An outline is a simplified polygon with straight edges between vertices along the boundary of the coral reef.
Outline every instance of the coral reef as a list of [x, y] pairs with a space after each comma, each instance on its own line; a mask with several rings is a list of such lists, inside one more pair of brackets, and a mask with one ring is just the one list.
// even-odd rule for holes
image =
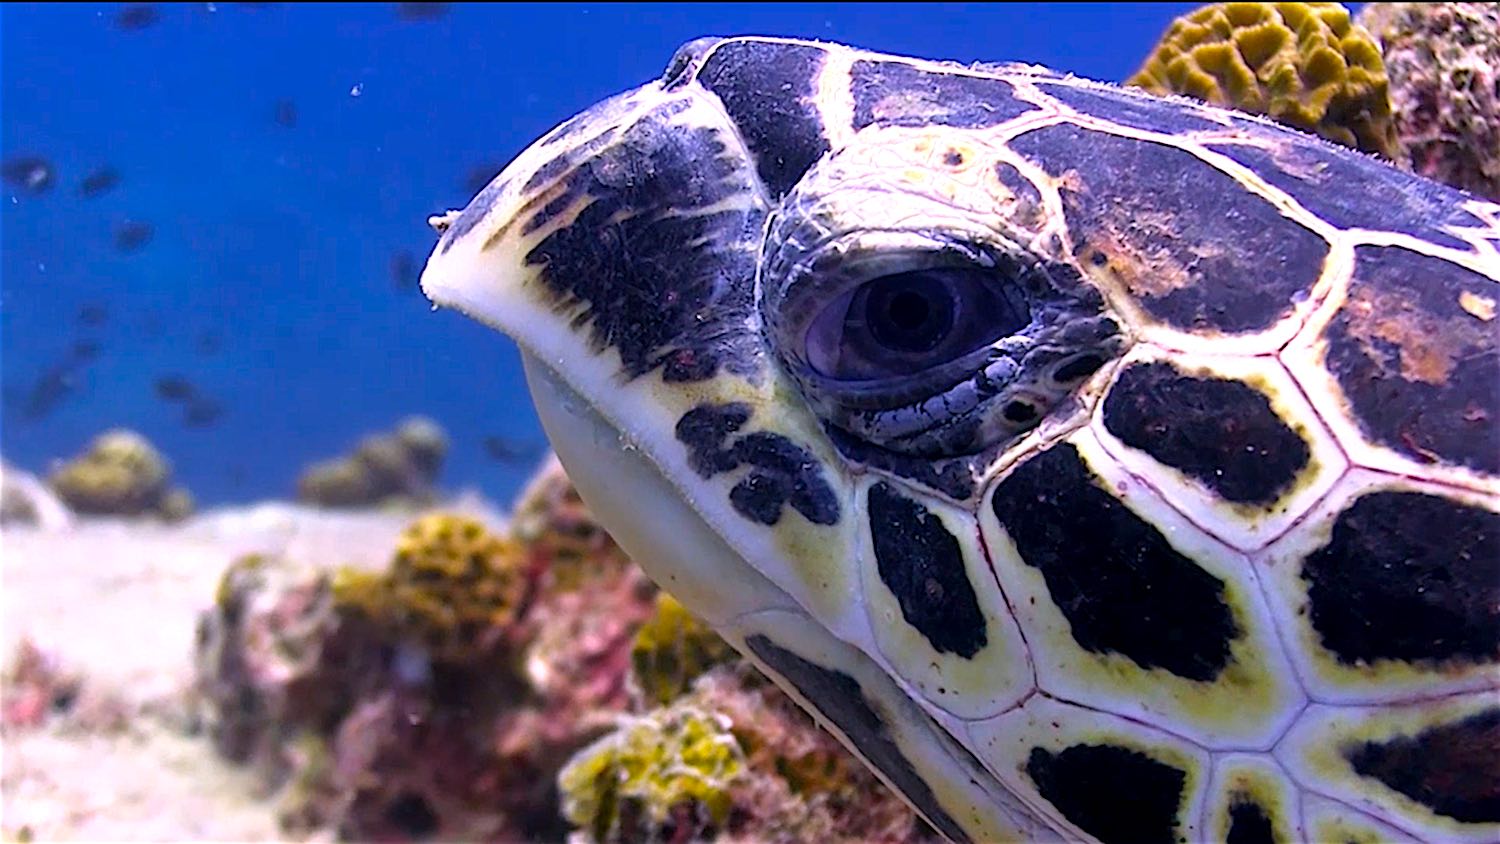
[[14, 655], [0, 683], [3, 687], [3, 699], [0, 703], [0, 724], [7, 728], [32, 728], [40, 726], [51, 714], [69, 708], [78, 696], [83, 679], [75, 673], [64, 670], [55, 656], [46, 652], [29, 638], [23, 638], [18, 644]]
[[653, 613], [637, 630], [631, 650], [631, 677], [635, 686], [635, 697], [645, 705], [656, 706], [665, 705], [686, 693], [697, 678], [715, 666], [738, 658], [738, 654], [713, 630], [690, 614], [684, 606], [668, 593], [662, 592], [657, 595]]
[[744, 661], [721, 662], [698, 679], [689, 691], [668, 705], [624, 721], [616, 731], [577, 754], [560, 775], [564, 812], [583, 840], [596, 842], [713, 840], [770, 842], [851, 841], [899, 844], [941, 840], [904, 803], [793, 702]]
[[198, 715], [219, 753], [231, 761], [253, 765], [273, 787], [288, 777], [292, 766], [282, 749], [308, 725], [333, 717], [347, 707], [375, 660], [350, 645], [333, 610], [331, 579], [326, 571], [259, 554], [249, 554], [234, 561], [221, 576], [212, 607], [199, 618], [195, 644], [196, 699]]
[[307, 468], [297, 481], [297, 496], [299, 500], [320, 506], [346, 508], [388, 505], [419, 505], [429, 502], [433, 496], [433, 486], [447, 451], [447, 437], [436, 423], [423, 417], [413, 417], [403, 421], [393, 433], [365, 436], [350, 456], [317, 463]]
[[103, 433], [92, 441], [85, 453], [66, 463], [49, 477], [48, 484], [69, 507], [80, 514], [137, 516], [155, 515], [168, 520], [177, 520], [192, 514], [193, 502], [186, 490], [169, 487], [170, 466], [164, 457], [142, 436], [129, 430], [117, 429]]
[[0, 730], [7, 732], [39, 729], [56, 720], [68, 730], [98, 734], [128, 731], [141, 708], [125, 700], [113, 690], [86, 680], [85, 672], [61, 658], [54, 650], [42, 647], [31, 636], [22, 636], [17, 643], [15, 650], [0, 682]]
[[[352, 839], [561, 839], [567, 828], [558, 812], [556, 773], [575, 750], [605, 733], [631, 702], [626, 678], [634, 632], [653, 607], [654, 588], [599, 530], [583, 530], [578, 513], [554, 514], [550, 503], [575, 499], [552, 485], [540, 484], [518, 506], [534, 518], [526, 540], [451, 513], [429, 513], [407, 527], [384, 571], [312, 569], [280, 558], [245, 556], [226, 571], [214, 606], [199, 623], [198, 665], [202, 720], [223, 756], [254, 767], [268, 792], [277, 793], [283, 827], [292, 834], [327, 829]], [[581, 539], [605, 557], [581, 576], [582, 558], [568, 560], [573, 573], [563, 579], [547, 576], [548, 550], [572, 545]], [[568, 537], [554, 536], [551, 526], [570, 524]]]
[[563, 794], [563, 812], [570, 822], [586, 831], [592, 840], [601, 842], [694, 840], [710, 836], [727, 822], [734, 802], [729, 788], [744, 774], [744, 755], [726, 719], [684, 703], [637, 718], [578, 753], [558, 775]]
[[633, 566], [629, 559], [594, 518], [578, 494], [555, 455], [549, 453], [517, 500], [510, 524], [512, 533], [528, 548], [533, 558], [539, 562], [551, 589], [568, 589], [593, 577], [615, 578], [621, 568]]
[[1220, 105], [1269, 116], [1284, 123], [1317, 133], [1330, 140], [1402, 162], [1404, 153], [1397, 139], [1381, 51], [1369, 32], [1351, 20], [1348, 10], [1338, 3], [1223, 3], [1205, 6], [1175, 20], [1141, 68], [1126, 83], [1157, 94], [1183, 94]]
[[365, 615], [375, 624], [390, 632], [395, 641], [420, 646], [433, 661], [460, 663], [482, 658], [500, 644], [492, 638], [510, 629], [523, 612], [531, 592], [531, 578], [518, 543], [490, 531], [476, 519], [444, 513], [433, 513], [416, 520], [399, 538], [395, 555], [387, 571], [381, 574], [341, 569], [334, 582], [334, 600]]
[[450, 512], [430, 512], [409, 524], [383, 570], [307, 566], [278, 557], [243, 556], [225, 571], [213, 608], [200, 621], [197, 651], [202, 721], [223, 756], [252, 767], [276, 799], [282, 829], [293, 836], [330, 833], [349, 839], [671, 841], [701, 840], [905, 842], [934, 839], [930, 830], [831, 736], [676, 601], [657, 590], [591, 517], [554, 458], [521, 495], [504, 532]]
[[73, 516], [65, 504], [37, 477], [0, 461], [0, 526], [31, 525], [43, 530], [52, 531], [68, 528], [73, 522]]
[[1380, 42], [1388, 75], [1397, 136], [1416, 173], [1500, 202], [1500, 7], [1493, 3], [1373, 3], [1365, 5], [1358, 19]]

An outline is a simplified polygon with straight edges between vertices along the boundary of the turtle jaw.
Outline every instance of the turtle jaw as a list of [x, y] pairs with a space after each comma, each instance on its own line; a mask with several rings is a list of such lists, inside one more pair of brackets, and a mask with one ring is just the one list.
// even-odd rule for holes
[[533, 401], [551, 445], [585, 503], [620, 546], [657, 582], [715, 628], [727, 631], [740, 616], [765, 609], [795, 610], [797, 603], [746, 562], [708, 524], [652, 462], [552, 369], [531, 354], [522, 352], [523, 365]]

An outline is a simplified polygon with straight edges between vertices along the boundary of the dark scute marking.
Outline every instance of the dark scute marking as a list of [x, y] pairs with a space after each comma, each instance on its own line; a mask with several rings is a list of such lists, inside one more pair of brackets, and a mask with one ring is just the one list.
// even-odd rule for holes
[[1017, 401], [1010, 401], [1003, 409], [1003, 416], [1008, 421], [1019, 424], [1030, 422], [1038, 415], [1035, 407], [1027, 402]]
[[551, 222], [580, 199], [582, 193], [575, 191], [563, 191], [543, 205], [537, 212], [527, 219], [521, 230], [522, 234], [529, 234], [543, 227]]
[[475, 196], [443, 234], [442, 252], [446, 253], [456, 241], [471, 231], [492, 209], [506, 187], [506, 182], [496, 180], [491, 182]]
[[830, 149], [815, 98], [817, 80], [826, 52], [814, 46], [753, 41], [732, 41], [715, 48], [698, 75], [698, 82], [718, 96], [757, 162], [758, 173], [773, 195], [779, 196], [790, 190], [812, 165]]
[[879, 769], [922, 813], [930, 823], [952, 842], [967, 842], [971, 839], [939, 803], [928, 784], [915, 770], [890, 735], [881, 715], [866, 698], [857, 680], [847, 674], [819, 665], [777, 645], [764, 635], [747, 636], [746, 644], [757, 657], [801, 692], [802, 696], [826, 719], [838, 728], [872, 765]]
[[1442, 260], [1397, 247], [1359, 247], [1347, 301], [1326, 329], [1326, 365], [1337, 379], [1363, 432], [1379, 443], [1424, 463], [1441, 461], [1491, 473], [1500, 472], [1500, 321], [1486, 320], [1462, 307], [1466, 295], [1493, 302], [1499, 297], [1500, 285], [1478, 274]]
[[1310, 618], [1324, 645], [1347, 665], [1380, 660], [1490, 662], [1500, 659], [1500, 514], [1429, 494], [1386, 491], [1364, 495], [1336, 518], [1329, 543], [1304, 559], [1302, 577], [1309, 585]]
[[1213, 681], [1230, 661], [1230, 642], [1241, 634], [1225, 598], [1223, 582], [1172, 548], [1157, 528], [1144, 521], [1098, 484], [1072, 444], [1060, 444], [1026, 461], [998, 486], [991, 507], [1027, 564], [1041, 570], [1052, 598], [1068, 621], [1074, 640], [1091, 653], [1120, 653], [1144, 668], [1161, 668], [1191, 680]]
[[716, 128], [669, 125], [670, 113], [686, 104], [670, 102], [643, 117], [566, 173], [559, 191], [588, 202], [570, 224], [548, 234], [526, 256], [560, 309], [581, 307], [574, 324], [587, 327], [596, 353], [613, 346], [622, 359], [624, 374], [631, 379], [657, 369], [668, 382], [696, 381], [712, 377], [723, 369], [751, 378], [758, 373], [764, 353], [754, 332], [746, 328], [751, 310], [755, 252], [765, 215], [763, 209], [698, 210], [752, 189], [749, 163], [725, 144]]
[[898, 599], [904, 619], [921, 633], [939, 653], [954, 653], [968, 660], [987, 645], [987, 624], [966, 570], [962, 548], [957, 538], [944, 526], [943, 521], [918, 502], [907, 497], [883, 481], [870, 486], [867, 495], [867, 511], [878, 570], [882, 581]]
[[1414, 736], [1397, 737], [1383, 743], [1367, 742], [1345, 749], [1345, 757], [1359, 775], [1376, 779], [1439, 814], [1464, 823], [1500, 823], [1500, 708], [1490, 708], [1458, 721], [1428, 728]]
[[1445, 225], [1480, 227], [1484, 224], [1459, 205], [1469, 197], [1454, 189], [1400, 170], [1371, 157], [1299, 134], [1241, 124], [1251, 134], [1263, 136], [1267, 147], [1238, 144], [1214, 144], [1211, 148], [1248, 167], [1324, 221], [1340, 228], [1361, 228], [1405, 233], [1433, 243], [1468, 251], [1472, 245], [1442, 230]]
[[1236, 795], [1229, 808], [1229, 826], [1226, 838], [1226, 844], [1276, 844], [1276, 838], [1271, 818], [1260, 804], [1243, 795]]
[[1027, 132], [1011, 142], [1011, 147], [1059, 179], [1065, 214], [1076, 253], [1123, 286], [1148, 314], [1177, 328], [1192, 331], [1248, 332], [1266, 329], [1291, 313], [1296, 303], [1310, 292], [1320, 273], [1329, 245], [1317, 235], [1282, 215], [1273, 205], [1190, 153], [1158, 143], [1108, 134], [1064, 123]]
[[558, 179], [581, 159], [569, 150], [550, 159], [536, 169], [523, 186], [522, 193], [531, 193], [543, 185]]
[[824, 477], [822, 467], [810, 452], [783, 435], [764, 431], [751, 432], [726, 445], [731, 435], [739, 431], [751, 416], [751, 407], [742, 403], [703, 404], [687, 412], [676, 424], [676, 437], [687, 448], [690, 467], [702, 477], [707, 478], [748, 464], [752, 470], [730, 490], [730, 501], [738, 513], [760, 524], [773, 525], [779, 521], [783, 507], [788, 504], [811, 522], [822, 525], [836, 524], [840, 516], [840, 506], [834, 491]]
[[1273, 504], [1307, 465], [1311, 454], [1307, 444], [1274, 413], [1266, 396], [1240, 380], [1188, 376], [1166, 362], [1134, 364], [1123, 371], [1110, 389], [1103, 408], [1105, 427], [1125, 444], [1148, 453], [1157, 460], [1191, 476], [1229, 501], [1240, 503]]
[[855, 61], [852, 68], [852, 90], [855, 104], [853, 128], [861, 129], [873, 124], [907, 126], [939, 125], [974, 128], [998, 125], [1037, 108], [1015, 97], [1011, 84], [998, 79], [952, 72], [931, 72], [900, 61]]
[[1185, 772], [1131, 749], [1108, 745], [1085, 744], [1070, 746], [1057, 753], [1033, 747], [1024, 769], [1042, 796], [1054, 805], [1069, 821], [1106, 844], [1174, 844], [1179, 840], [1178, 817], [1186, 776]]
[[748, 403], [724, 403], [717, 405], [701, 405], [686, 413], [675, 426], [676, 438], [687, 447], [690, 467], [703, 478], [736, 468], [737, 464], [733, 451], [722, 447], [724, 442], [747, 422], [752, 414]]
[[1104, 358], [1096, 354], [1084, 354], [1070, 361], [1057, 369], [1053, 376], [1055, 380], [1061, 383], [1067, 383], [1084, 378], [1094, 373], [1104, 362]]
[[1042, 82], [1038, 86], [1046, 94], [1089, 117], [1101, 119], [1123, 126], [1174, 135], [1197, 131], [1224, 130], [1224, 126], [1198, 114], [1194, 103], [1157, 97], [1122, 89], [1088, 88], [1067, 84]]
[[1042, 227], [1046, 221], [1046, 215], [1039, 189], [1014, 166], [1004, 161], [995, 165], [994, 171], [999, 182], [1010, 191], [1016, 199], [1016, 205], [1010, 212], [1009, 222], [1028, 230], [1036, 230]]
[[836, 427], [826, 426], [825, 431], [841, 455], [851, 461], [890, 473], [946, 495], [957, 501], [966, 501], [976, 492], [976, 467], [988, 463], [993, 454], [944, 459], [936, 459], [894, 452], [876, 447]]

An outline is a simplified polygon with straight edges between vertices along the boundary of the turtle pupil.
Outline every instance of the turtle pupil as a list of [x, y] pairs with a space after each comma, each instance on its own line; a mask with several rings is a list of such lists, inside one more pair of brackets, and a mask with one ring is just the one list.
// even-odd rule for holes
[[911, 272], [882, 277], [869, 283], [861, 293], [865, 294], [864, 308], [851, 308], [850, 319], [863, 321], [875, 342], [891, 351], [917, 353], [928, 352], [937, 347], [953, 330], [957, 303], [952, 291], [939, 277], [925, 272]]
[[919, 328], [928, 318], [930, 310], [926, 299], [910, 291], [902, 291], [891, 299], [888, 314], [896, 326], [903, 330], [909, 331]]

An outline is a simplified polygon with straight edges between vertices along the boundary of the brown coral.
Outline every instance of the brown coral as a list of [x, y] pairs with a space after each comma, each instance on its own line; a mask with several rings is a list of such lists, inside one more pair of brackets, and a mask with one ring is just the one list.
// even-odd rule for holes
[[582, 500], [555, 455], [549, 455], [516, 501], [510, 526], [517, 539], [524, 543], [535, 560], [542, 564], [551, 589], [569, 590], [594, 577], [615, 578], [621, 570], [632, 565], [629, 559], [597, 521]]
[[1500, 202], [1500, 6], [1492, 3], [1370, 3], [1360, 13], [1359, 20], [1379, 40], [1390, 79], [1390, 92], [1398, 138], [1416, 173]]
[[429, 500], [447, 449], [446, 437], [437, 423], [422, 417], [412, 417], [402, 422], [393, 433], [364, 437], [350, 456], [315, 463], [303, 472], [297, 483], [298, 500], [326, 507], [343, 508], [368, 507], [386, 504], [419, 504]]
[[62, 500], [76, 512], [92, 515], [157, 515], [170, 520], [184, 518], [194, 507], [186, 490], [169, 488], [170, 467], [165, 458], [141, 435], [124, 428], [104, 432], [92, 441], [85, 453], [66, 463], [49, 477], [48, 483]]
[[1400, 162], [1403, 158], [1391, 112], [1387, 78], [1379, 48], [1367, 30], [1351, 21], [1348, 10], [1338, 3], [1224, 3], [1205, 6], [1174, 21], [1142, 68], [1126, 83], [1157, 94], [1183, 94], [1223, 106], [1265, 115], [1340, 143]]

